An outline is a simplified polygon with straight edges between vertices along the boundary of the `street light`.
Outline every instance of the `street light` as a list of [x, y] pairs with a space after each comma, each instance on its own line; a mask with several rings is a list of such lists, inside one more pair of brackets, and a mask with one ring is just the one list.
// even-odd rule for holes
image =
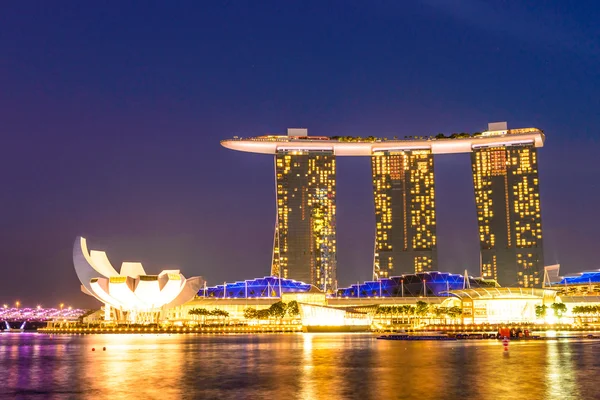
[[17, 300], [15, 304], [16, 304], [16, 306], [17, 310], [20, 304], [19, 300], [18, 302]]
[[64, 304], [62, 303], [60, 303], [60, 308], [61, 312], [64, 306]]

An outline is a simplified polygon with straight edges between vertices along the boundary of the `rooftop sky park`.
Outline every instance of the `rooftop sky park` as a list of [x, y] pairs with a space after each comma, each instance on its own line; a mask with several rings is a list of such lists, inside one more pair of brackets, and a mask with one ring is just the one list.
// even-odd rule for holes
[[383, 151], [429, 150], [434, 154], [470, 153], [476, 148], [482, 146], [488, 147], [497, 145], [506, 146], [521, 144], [531, 144], [535, 147], [544, 147], [545, 135], [540, 129], [534, 128], [506, 129], [506, 125], [490, 124], [489, 130], [483, 132], [467, 133], [459, 133], [446, 136], [439, 134], [427, 137], [413, 136], [400, 139], [377, 138], [372, 136], [364, 137], [338, 136], [325, 137], [317, 136], [307, 136], [307, 129], [290, 129], [287, 135], [277, 135], [273, 134], [247, 138], [235, 137], [231, 139], [222, 140], [221, 145], [231, 150], [265, 154], [276, 154], [281, 150], [331, 151], [337, 156], [372, 156], [374, 152]]

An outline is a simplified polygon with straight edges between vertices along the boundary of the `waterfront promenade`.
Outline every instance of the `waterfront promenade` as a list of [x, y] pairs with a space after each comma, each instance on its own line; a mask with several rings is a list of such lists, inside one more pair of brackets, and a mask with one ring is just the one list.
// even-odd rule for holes
[[[272, 324], [268, 325], [244, 326], [197, 326], [193, 327], [181, 326], [90, 326], [78, 325], [65, 326], [57, 325], [38, 329], [38, 333], [51, 334], [138, 334], [142, 333], [149, 334], [187, 334], [191, 333], [200, 334], [264, 334], [297, 333], [303, 332], [303, 325]], [[438, 325], [417, 327], [411, 326], [373, 326], [370, 332], [375, 333], [389, 333], [408, 332], [412, 333], [427, 332], [437, 332], [453, 334], [466, 333], [490, 333], [497, 332], [499, 328], [504, 327], [515, 330], [544, 333], [549, 331], [554, 332], [576, 333], [580, 335], [584, 333], [595, 333], [600, 332], [600, 326], [575, 326], [564, 324], [549, 324], [545, 325], [533, 324], [488, 324], [486, 325]]]

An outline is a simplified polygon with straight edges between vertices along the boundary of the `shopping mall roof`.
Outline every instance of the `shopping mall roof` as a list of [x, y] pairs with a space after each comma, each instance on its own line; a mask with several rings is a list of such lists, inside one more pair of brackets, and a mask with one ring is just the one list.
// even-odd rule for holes
[[367, 281], [363, 283], [358, 283], [346, 288], [337, 289], [336, 297], [369, 297], [373, 296], [386, 297], [408, 297], [431, 296], [448, 296], [448, 292], [455, 289], [459, 289], [471, 287], [486, 287], [493, 288], [498, 285], [495, 281], [476, 278], [470, 276], [466, 280], [464, 275], [445, 272], [432, 271], [413, 274], [406, 274], [389, 278], [385, 278], [375, 281]]
[[197, 297], [220, 298], [259, 298], [280, 297], [282, 293], [322, 293], [318, 288], [310, 284], [290, 279], [280, 278], [273, 276], [266, 277], [228, 283], [221, 285], [203, 288], [198, 291]]
[[554, 299], [556, 296], [556, 291], [548, 289], [532, 288], [506, 287], [485, 288], [482, 287], [476, 288], [453, 290], [448, 293], [451, 295], [463, 299], [468, 298], [476, 300], [497, 299], [520, 299], [541, 298]]
[[570, 274], [563, 277], [559, 282], [553, 284], [557, 285], [575, 285], [579, 284], [600, 283], [600, 270], [593, 270], [589, 271], [585, 271], [580, 273]]

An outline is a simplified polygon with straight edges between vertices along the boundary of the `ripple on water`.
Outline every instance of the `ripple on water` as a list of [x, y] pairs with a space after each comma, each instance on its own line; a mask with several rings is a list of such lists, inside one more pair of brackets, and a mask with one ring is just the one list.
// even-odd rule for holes
[[177, 335], [119, 335], [49, 336], [34, 334], [0, 334], [0, 398], [179, 398], [258, 399], [264, 398], [307, 399], [351, 398], [370, 399], [489, 399], [572, 399], [595, 398], [597, 393], [596, 377], [600, 371], [600, 343], [581, 341], [550, 341], [511, 343], [509, 355], [504, 354], [501, 343], [492, 341], [452, 342], [422, 342], [378, 341], [374, 336], [361, 334], [233, 335], [225, 336]]

